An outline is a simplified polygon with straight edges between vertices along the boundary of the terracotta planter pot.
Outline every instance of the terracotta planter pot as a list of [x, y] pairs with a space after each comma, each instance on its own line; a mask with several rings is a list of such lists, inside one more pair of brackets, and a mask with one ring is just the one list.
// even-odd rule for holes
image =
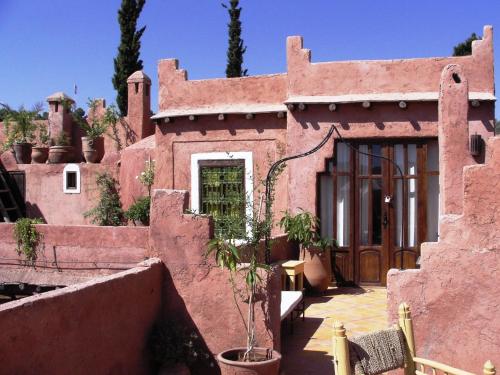
[[73, 148], [70, 146], [52, 146], [49, 148], [49, 152], [48, 159], [49, 163], [54, 164], [61, 163], [65, 163], [69, 162], [72, 158], [73, 154]]
[[87, 163], [99, 163], [102, 159], [104, 155], [104, 138], [100, 137], [93, 139], [86, 137], [82, 137], [82, 149], [85, 159]]
[[[273, 358], [267, 360], [256, 362], [242, 362], [237, 360], [240, 353], [245, 352], [247, 348], [234, 348], [218, 354], [217, 359], [222, 375], [278, 375], [281, 357], [280, 353], [273, 350]], [[265, 348], [256, 348], [256, 350], [264, 352]]]
[[13, 147], [14, 151], [14, 153], [17, 164], [30, 164], [31, 162], [32, 144], [28, 143], [14, 143]]
[[32, 162], [41, 164], [46, 162], [48, 158], [49, 151], [49, 147], [33, 147], [32, 150]]
[[306, 280], [306, 285], [307, 289], [315, 293], [322, 293], [327, 290], [331, 280], [331, 249], [329, 248], [323, 251], [317, 248], [306, 248], [301, 247], [300, 256], [300, 260], [304, 260], [304, 276]]

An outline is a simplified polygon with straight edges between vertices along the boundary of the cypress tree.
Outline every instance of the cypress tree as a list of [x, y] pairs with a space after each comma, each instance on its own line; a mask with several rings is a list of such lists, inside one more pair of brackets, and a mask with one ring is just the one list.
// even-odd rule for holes
[[143, 63], [140, 57], [140, 50], [141, 44], [140, 39], [146, 29], [146, 25], [137, 31], [137, 22], [146, 0], [122, 0], [121, 6], [118, 12], [118, 21], [120, 26], [121, 34], [120, 44], [118, 50], [117, 56], [114, 60], [115, 73], [112, 80], [114, 88], [117, 92], [116, 102], [120, 111], [122, 116], [127, 115], [128, 105], [128, 89], [126, 80], [135, 71], [143, 69]]
[[471, 55], [472, 53], [472, 42], [479, 39], [477, 35], [473, 32], [470, 37], [463, 42], [456, 45], [454, 48], [453, 56], [462, 56]]
[[230, 17], [230, 22], [228, 25], [228, 30], [229, 42], [227, 54], [227, 58], [226, 77], [230, 78], [233, 77], [247, 76], [247, 69], [242, 69], [243, 61], [243, 56], [246, 50], [246, 48], [241, 37], [241, 23], [240, 19], [241, 7], [238, 7], [239, 3], [239, 0], [229, 0], [229, 6], [223, 3], [222, 6], [227, 9]]

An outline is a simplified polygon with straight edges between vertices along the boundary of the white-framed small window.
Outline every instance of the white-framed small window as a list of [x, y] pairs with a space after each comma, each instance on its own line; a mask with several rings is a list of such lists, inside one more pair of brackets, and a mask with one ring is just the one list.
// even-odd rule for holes
[[[247, 218], [252, 218], [253, 214], [253, 159], [252, 152], [248, 152], [221, 152], [203, 153], [191, 154], [191, 211], [199, 213], [202, 211], [200, 205], [200, 196], [201, 184], [200, 177], [201, 168], [206, 166], [206, 162], [241, 161], [244, 168], [244, 180], [243, 182], [245, 194], [245, 214]], [[251, 230], [251, 226], [247, 224], [246, 231], [248, 234]]]
[[80, 169], [77, 164], [67, 164], [63, 171], [63, 192], [69, 194], [79, 194], [81, 190], [80, 185], [81, 187], [81, 182]]

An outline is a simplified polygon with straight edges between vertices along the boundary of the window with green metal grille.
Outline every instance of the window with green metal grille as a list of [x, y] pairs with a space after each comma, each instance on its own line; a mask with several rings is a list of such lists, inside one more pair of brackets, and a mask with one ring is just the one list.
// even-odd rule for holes
[[204, 214], [208, 214], [212, 215], [214, 222], [214, 233], [216, 237], [235, 238], [243, 238], [245, 231], [245, 179], [244, 160], [220, 160], [215, 161], [200, 161], [200, 212]]

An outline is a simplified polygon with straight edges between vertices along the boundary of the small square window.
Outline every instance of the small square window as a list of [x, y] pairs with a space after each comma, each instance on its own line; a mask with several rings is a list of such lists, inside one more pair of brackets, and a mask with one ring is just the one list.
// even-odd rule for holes
[[64, 168], [63, 175], [63, 192], [67, 194], [80, 194], [81, 179], [79, 166], [75, 164], [69, 164]]
[[74, 190], [77, 189], [77, 172], [66, 172], [66, 189], [70, 190]]

